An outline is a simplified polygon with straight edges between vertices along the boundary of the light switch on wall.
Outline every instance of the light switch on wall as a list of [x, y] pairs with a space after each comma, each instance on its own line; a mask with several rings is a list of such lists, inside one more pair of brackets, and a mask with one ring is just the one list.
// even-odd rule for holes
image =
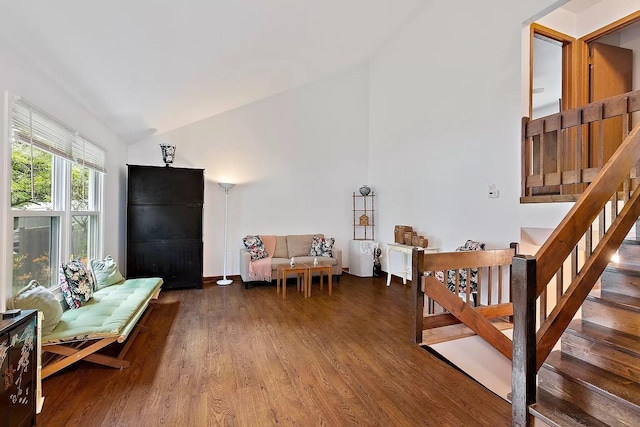
[[499, 191], [496, 187], [495, 184], [490, 184], [492, 185], [489, 185], [488, 197], [491, 198], [498, 198], [499, 196]]

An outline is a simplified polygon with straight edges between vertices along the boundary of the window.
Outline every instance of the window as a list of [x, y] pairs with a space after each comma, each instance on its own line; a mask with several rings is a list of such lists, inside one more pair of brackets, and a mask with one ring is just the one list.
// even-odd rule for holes
[[12, 250], [13, 254], [12, 293], [17, 291], [34, 279], [47, 286], [55, 289], [58, 285], [58, 268], [63, 261], [80, 258], [85, 264], [89, 258], [100, 257], [101, 245], [100, 238], [104, 164], [104, 151], [63, 123], [24, 100], [17, 98], [12, 101], [11, 182], [11, 214], [13, 225]]

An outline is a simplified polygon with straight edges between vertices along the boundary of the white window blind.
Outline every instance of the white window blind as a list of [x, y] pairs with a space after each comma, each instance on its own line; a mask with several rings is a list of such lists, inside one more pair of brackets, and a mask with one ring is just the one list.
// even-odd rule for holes
[[79, 134], [76, 134], [72, 145], [72, 155], [75, 162], [101, 172], [105, 172], [105, 152], [100, 148]]
[[106, 172], [105, 165], [105, 151], [78, 133], [78, 132], [44, 111], [25, 100], [21, 98], [14, 98], [12, 108], [12, 134], [14, 140], [29, 144], [51, 153], [101, 172]]

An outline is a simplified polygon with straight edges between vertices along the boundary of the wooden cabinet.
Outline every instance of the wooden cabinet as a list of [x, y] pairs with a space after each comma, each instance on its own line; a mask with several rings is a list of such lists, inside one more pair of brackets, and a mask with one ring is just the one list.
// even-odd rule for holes
[[352, 196], [353, 200], [353, 240], [375, 240], [375, 195], [372, 191], [367, 195], [361, 195], [354, 192]]
[[128, 165], [127, 218], [127, 278], [161, 276], [164, 281], [163, 289], [202, 288], [203, 268], [202, 215], [204, 196], [204, 171], [200, 169]]
[[37, 329], [37, 310], [24, 310], [17, 316], [12, 318], [0, 320], [0, 363], [2, 379], [0, 383], [0, 427], [27, 426], [34, 426], [36, 417], [37, 357], [38, 340]]

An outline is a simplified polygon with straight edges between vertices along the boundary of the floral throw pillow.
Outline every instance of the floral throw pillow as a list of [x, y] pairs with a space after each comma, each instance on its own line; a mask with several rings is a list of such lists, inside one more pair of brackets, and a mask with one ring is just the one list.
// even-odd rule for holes
[[260, 237], [256, 235], [257, 236], [247, 236], [243, 239], [243, 243], [245, 247], [249, 252], [251, 256], [252, 261], [268, 257], [268, 255], [263, 242]]
[[93, 282], [92, 275], [80, 260], [73, 260], [66, 264], [62, 264], [60, 270], [60, 284], [62, 293], [65, 300], [70, 309], [75, 309], [80, 307], [90, 300], [93, 295]]
[[[484, 243], [471, 240], [467, 240], [464, 245], [457, 248], [455, 252], [474, 251], [484, 250], [486, 244]], [[458, 271], [459, 277], [458, 290], [462, 293], [466, 292], [467, 280], [467, 269], [461, 269]], [[470, 280], [471, 287], [470, 292], [477, 292], [478, 276], [478, 268], [471, 268], [470, 271], [471, 275]], [[453, 292], [455, 292], [456, 272], [455, 270], [448, 270], [447, 284], [449, 289]], [[442, 272], [436, 272], [436, 276], [440, 281], [444, 283], [444, 276]]]
[[309, 255], [310, 256], [332, 257], [332, 249], [335, 242], [335, 238], [323, 238], [314, 234]]

